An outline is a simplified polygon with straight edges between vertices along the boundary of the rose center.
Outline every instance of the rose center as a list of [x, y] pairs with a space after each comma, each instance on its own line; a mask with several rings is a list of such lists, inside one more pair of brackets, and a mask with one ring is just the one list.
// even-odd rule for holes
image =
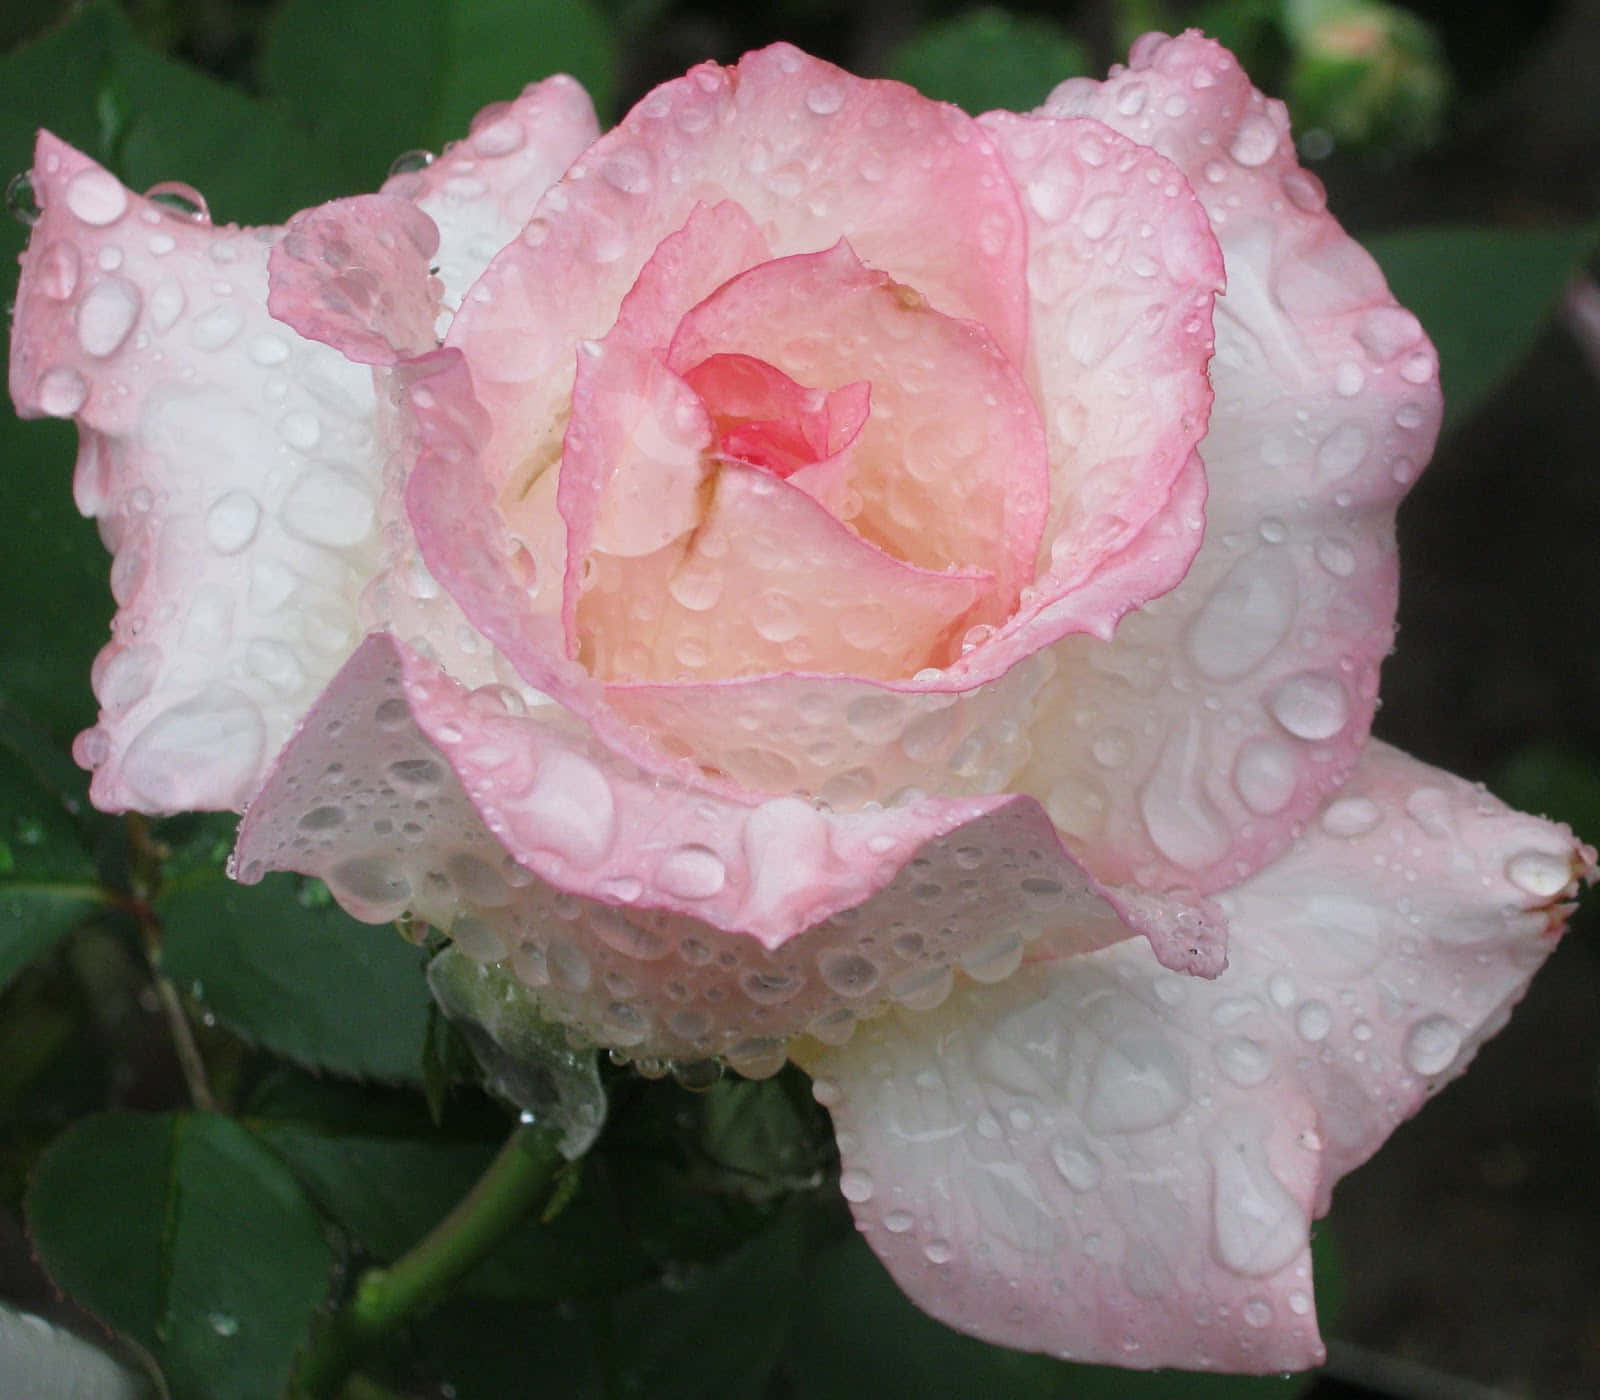
[[859, 433], [869, 414], [869, 385], [862, 380], [831, 391], [805, 387], [766, 361], [741, 353], [716, 353], [704, 359], [682, 376], [706, 406], [716, 435], [715, 455], [739, 461], [786, 479], [801, 468], [832, 457], [845, 449]]

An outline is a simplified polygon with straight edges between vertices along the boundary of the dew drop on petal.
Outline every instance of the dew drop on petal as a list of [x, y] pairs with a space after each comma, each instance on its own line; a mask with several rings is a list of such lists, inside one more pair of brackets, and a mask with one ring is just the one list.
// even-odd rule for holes
[[103, 169], [87, 169], [73, 177], [67, 187], [65, 199], [68, 209], [78, 218], [90, 226], [105, 227], [115, 223], [127, 210], [127, 195], [121, 183]]
[[1455, 1060], [1462, 1046], [1463, 1037], [1461, 1028], [1446, 1016], [1430, 1016], [1414, 1024], [1406, 1035], [1403, 1052], [1407, 1065], [1416, 1073], [1427, 1076], [1438, 1074], [1449, 1067]]

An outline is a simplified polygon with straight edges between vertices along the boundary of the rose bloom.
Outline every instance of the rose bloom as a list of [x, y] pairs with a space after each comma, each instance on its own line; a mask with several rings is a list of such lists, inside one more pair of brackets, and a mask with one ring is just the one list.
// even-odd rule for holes
[[466, 140], [372, 194], [302, 212], [281, 229], [220, 228], [129, 192], [82, 154], [42, 134], [32, 177], [42, 213], [23, 261], [10, 380], [19, 411], [78, 420], [77, 503], [101, 520], [119, 612], [93, 676], [102, 718], [75, 746], [105, 810], [242, 809], [237, 878], [286, 869], [321, 877], [357, 918], [426, 920], [475, 960], [504, 963], [573, 1037], [692, 1074], [713, 1059], [756, 1077], [797, 1059], [836, 1123], [845, 1194], [861, 1231], [912, 1299], [946, 1323], [994, 1342], [1087, 1361], [1275, 1372], [1319, 1362], [1307, 1229], [1334, 1186], [1497, 1030], [1555, 940], [1592, 850], [1367, 737], [1395, 612], [1394, 507], [1429, 455], [1441, 416], [1435, 351], [1297, 164], [1287, 118], [1215, 43], [1149, 35], [1105, 82], [1069, 80], [1034, 114], [966, 114], [778, 46], [664, 84], [603, 137], [580, 87], [556, 77], [480, 114]]

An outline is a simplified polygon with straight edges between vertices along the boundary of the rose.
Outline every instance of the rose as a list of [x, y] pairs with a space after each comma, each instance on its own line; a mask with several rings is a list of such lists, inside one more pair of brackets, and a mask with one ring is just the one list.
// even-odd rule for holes
[[551, 1016], [644, 1062], [721, 1060], [756, 1075], [799, 1057], [833, 1115], [856, 1221], [906, 1290], [931, 1313], [987, 1339], [1091, 1360], [1273, 1371], [1317, 1361], [1306, 1230], [1333, 1186], [1498, 1026], [1562, 923], [1586, 847], [1366, 738], [1394, 614], [1393, 506], [1428, 454], [1440, 411], [1432, 347], [1295, 163], [1284, 116], [1215, 44], [1150, 36], [1106, 83], [1067, 82], [1036, 115], [966, 116], [778, 47], [661, 87], [605, 138], [570, 80], [535, 85], [426, 169], [255, 233], [176, 218], [47, 135], [32, 174], [42, 213], [24, 260], [11, 367], [18, 408], [79, 420], [78, 503], [103, 523], [120, 612], [94, 677], [103, 717], [77, 744], [104, 808], [243, 807], [238, 874], [315, 873], [360, 918], [422, 917], [476, 959], [505, 961]]

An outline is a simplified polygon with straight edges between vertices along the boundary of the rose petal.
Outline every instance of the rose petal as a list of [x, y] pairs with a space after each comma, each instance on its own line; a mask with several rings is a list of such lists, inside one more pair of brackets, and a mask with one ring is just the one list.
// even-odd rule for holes
[[1235, 922], [1229, 970], [1210, 984], [1160, 973], [1137, 942], [1051, 964], [1032, 964], [1000, 986], [965, 986], [935, 1013], [896, 1013], [863, 1027], [845, 1048], [812, 1047], [801, 1054], [838, 1129], [845, 1191], [860, 1229], [919, 1307], [988, 1341], [1102, 1363], [1266, 1372], [1301, 1369], [1322, 1360], [1312, 1305], [1307, 1229], [1338, 1176], [1360, 1162], [1495, 1031], [1551, 945], [1576, 878], [1594, 863], [1565, 829], [1510, 812], [1473, 786], [1373, 744], [1356, 776], [1301, 842], [1278, 862], [1220, 900]]
[[487, 106], [474, 117], [467, 139], [450, 146], [425, 167], [391, 176], [381, 192], [416, 202], [435, 222], [442, 236], [437, 261], [446, 307], [454, 312], [492, 258], [517, 236], [545, 192], [600, 134], [591, 101], [579, 82], [562, 74], [528, 85], [515, 101]]
[[770, 260], [728, 281], [682, 318], [672, 342], [667, 364], [683, 375], [715, 355], [751, 354], [807, 386], [830, 391], [862, 380], [872, 386], [872, 409], [853, 449], [849, 489], [860, 503], [848, 520], [852, 530], [896, 557], [929, 570], [964, 567], [988, 570], [997, 578], [988, 623], [1008, 617], [1022, 584], [1031, 577], [1050, 490], [1038, 413], [1020, 376], [983, 327], [951, 318], [932, 308], [919, 292], [864, 264], [843, 240], [826, 251]]
[[603, 335], [653, 249], [687, 220], [696, 204], [732, 199], [767, 233], [774, 256], [815, 250], [847, 237], [862, 259], [918, 288], [939, 311], [984, 324], [1005, 352], [1019, 359], [1026, 332], [1022, 216], [990, 142], [966, 116], [895, 83], [859, 79], [783, 44], [746, 56], [735, 70], [706, 64], [656, 90], [586, 153], [551, 192], [523, 236], [501, 252], [451, 328], [449, 343], [463, 348], [478, 374], [478, 390], [495, 426], [483, 466], [498, 488], [566, 408], [572, 385], [572, 346]]
[[[1130, 937], [1112, 902], [1073, 867], [1036, 804], [1008, 798], [928, 800], [898, 810], [832, 815], [796, 798], [733, 803], [652, 779], [590, 740], [556, 704], [523, 708], [501, 688], [470, 694], [416, 654], [381, 635], [369, 638], [327, 689], [281, 756], [242, 825], [235, 869], [246, 883], [277, 867], [320, 876], [355, 916], [378, 922], [409, 910], [447, 930], [475, 957], [510, 963], [550, 1012], [593, 1040], [661, 1058], [725, 1055], [740, 1068], [774, 1070], [784, 1061], [786, 1038], [806, 1028], [837, 1040], [850, 1034], [856, 1018], [893, 1001], [929, 1007], [948, 992], [956, 964], [978, 979], [1006, 976], [1041, 937], [1061, 956]], [[1146, 925], [1167, 917], [1152, 907], [1140, 912]]]
[[434, 349], [441, 287], [429, 271], [429, 261], [439, 248], [439, 233], [434, 223], [411, 202], [382, 195], [369, 195], [336, 201], [301, 212], [292, 218], [269, 256], [268, 310], [309, 340], [322, 341], [357, 363], [384, 365]]
[[355, 599], [377, 563], [375, 516], [380, 457], [373, 438], [374, 400], [370, 370], [272, 320], [266, 312], [267, 262], [278, 233], [196, 223], [125, 190], [107, 171], [47, 133], [40, 134], [32, 178], [42, 211], [24, 260], [12, 340], [11, 388], [19, 413], [77, 418], [81, 444], [75, 487], [79, 508], [96, 517], [113, 553], [112, 587], [120, 609], [94, 674], [101, 724], [81, 737], [75, 752], [95, 773], [91, 796], [102, 809], [156, 812], [242, 806], [292, 725], [355, 643]]
[[1058, 671], [1038, 713], [1074, 715], [1073, 724], [1039, 724], [1033, 734], [1034, 760], [1017, 784], [1046, 801], [1093, 869], [1109, 880], [1217, 890], [1270, 860], [1353, 766], [1376, 703], [1379, 664], [1391, 644], [1395, 594], [1393, 508], [1429, 454], [1440, 416], [1435, 356], [1414, 319], [1393, 302], [1376, 267], [1322, 207], [1319, 185], [1296, 165], [1283, 107], [1260, 96], [1222, 48], [1193, 34], [1140, 41], [1131, 67], [1102, 84], [1063, 84], [1044, 109], [1052, 115], [1091, 115], [1165, 154], [1184, 172], [1205, 205], [1226, 257], [1228, 292], [1217, 304], [1216, 402], [1202, 452], [1210, 485], [1206, 542], [1183, 584], [1154, 606], [1125, 619], [1110, 646], [1075, 638], [1055, 648]]
[[[710, 500], [691, 535], [645, 558], [618, 558], [615, 553], [594, 552], [578, 615], [583, 660], [592, 674], [611, 681], [714, 681], [748, 675], [788, 671], [893, 677], [914, 671], [930, 654], [940, 654], [993, 589], [992, 575], [976, 570], [940, 572], [908, 566], [852, 533], [807, 494], [769, 473], [734, 462], [717, 469]], [[867, 610], [895, 620], [891, 631], [855, 632], [848, 620]]]

